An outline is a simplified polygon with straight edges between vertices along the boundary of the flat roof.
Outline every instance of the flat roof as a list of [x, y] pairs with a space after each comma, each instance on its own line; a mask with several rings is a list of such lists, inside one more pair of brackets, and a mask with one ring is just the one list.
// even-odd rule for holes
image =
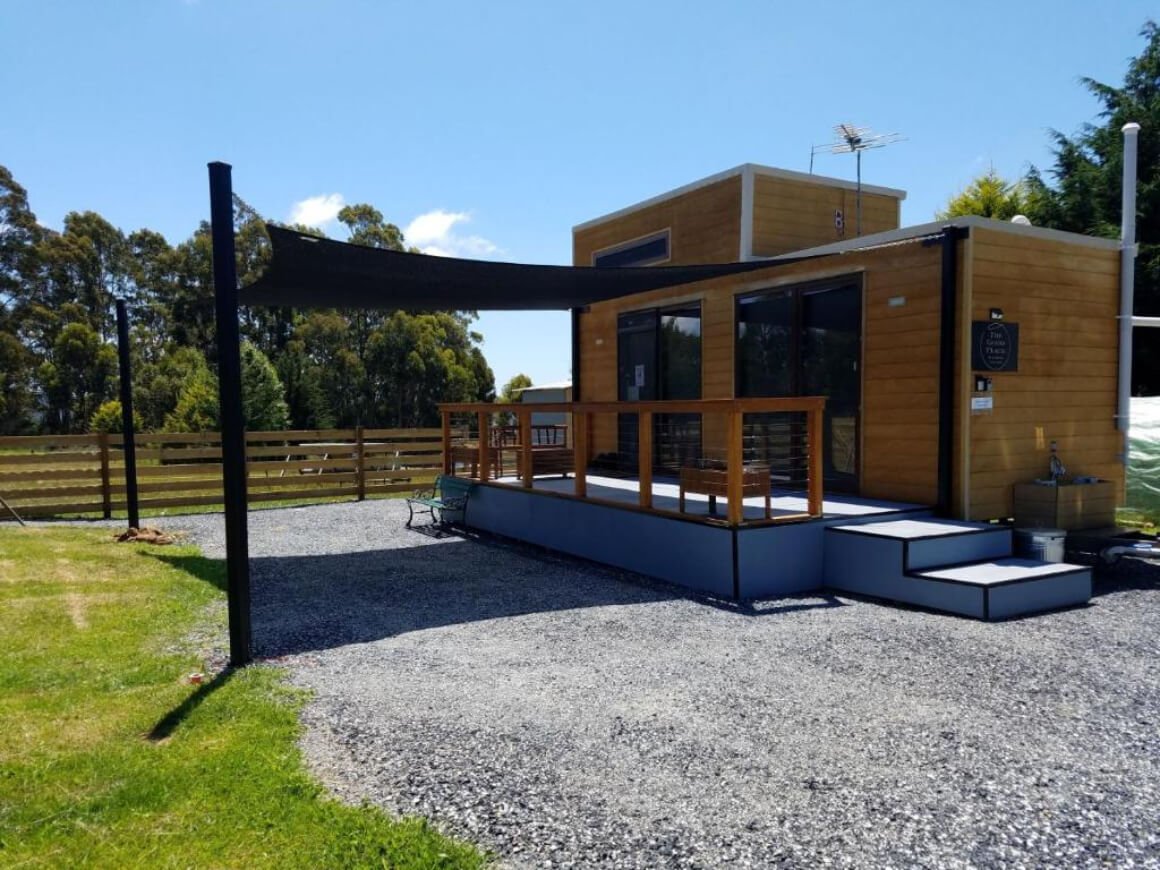
[[[771, 177], [854, 191], [858, 188], [857, 182], [832, 177], [783, 169], [752, 163], [745, 163], [727, 170], [711, 175], [674, 189], [573, 226], [573, 233], [666, 201], [700, 188], [709, 186], [728, 179], [747, 174]], [[862, 183], [863, 192], [893, 197], [901, 201], [908, 195], [905, 190]]]

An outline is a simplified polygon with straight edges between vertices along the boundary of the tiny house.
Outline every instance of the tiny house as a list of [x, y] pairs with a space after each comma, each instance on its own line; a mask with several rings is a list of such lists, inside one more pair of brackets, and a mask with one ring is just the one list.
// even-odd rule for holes
[[[968, 521], [1010, 518], [1013, 486], [1047, 476], [1053, 448], [1071, 473], [1107, 480], [1123, 496], [1122, 436], [1115, 429], [1120, 255], [1118, 242], [972, 216], [899, 229], [900, 190], [863, 185], [860, 198], [850, 182], [747, 164], [574, 227], [573, 265], [653, 266], [768, 259], [768, 269], [593, 303], [575, 315], [575, 398], [588, 402], [825, 396], [825, 490], [941, 507], [944, 515]], [[698, 426], [657, 419], [650, 440], [673, 456], [714, 454], [727, 434], [707, 418]], [[629, 454], [640, 438], [628, 419], [595, 419], [588, 448], [591, 458]]]

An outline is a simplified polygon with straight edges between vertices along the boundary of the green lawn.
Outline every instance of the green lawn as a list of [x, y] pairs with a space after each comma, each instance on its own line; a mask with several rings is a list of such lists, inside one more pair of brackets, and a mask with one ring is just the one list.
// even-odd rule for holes
[[279, 668], [257, 665], [193, 687], [185, 677], [203, 665], [182, 639], [207, 617], [207, 605], [222, 598], [222, 566], [189, 547], [155, 548], [113, 543], [109, 530], [0, 527], [0, 619], [4, 648], [0, 663], [0, 866], [215, 867], [481, 867], [486, 861], [478, 850], [446, 839], [420, 820], [394, 821], [371, 807], [349, 807], [330, 799], [305, 770], [296, 743], [302, 694], [288, 686]]

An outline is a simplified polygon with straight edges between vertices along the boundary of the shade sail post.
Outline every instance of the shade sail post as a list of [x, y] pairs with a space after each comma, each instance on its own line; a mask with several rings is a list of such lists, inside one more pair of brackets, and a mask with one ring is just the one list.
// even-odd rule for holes
[[227, 564], [227, 586], [231, 665], [239, 668], [252, 660], [251, 607], [248, 544], [246, 472], [246, 449], [241, 384], [240, 336], [238, 317], [238, 288], [236, 270], [231, 165], [215, 161], [209, 164], [210, 195], [218, 366]]
[[119, 370], [119, 390], [122, 415], [124, 476], [129, 528], [140, 528], [138, 488], [136, 467], [135, 434], [133, 416], [128, 317], [125, 299], [119, 298], [115, 301], [116, 309], [117, 335]]

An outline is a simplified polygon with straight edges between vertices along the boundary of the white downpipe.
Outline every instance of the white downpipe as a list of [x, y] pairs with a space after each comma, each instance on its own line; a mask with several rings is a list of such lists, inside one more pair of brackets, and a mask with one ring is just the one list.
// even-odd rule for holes
[[1119, 325], [1119, 356], [1117, 426], [1124, 438], [1121, 461], [1126, 467], [1129, 460], [1128, 434], [1131, 388], [1134, 282], [1134, 267], [1136, 252], [1136, 199], [1138, 134], [1141, 126], [1133, 122], [1124, 125], [1122, 129], [1124, 141], [1122, 195], [1121, 270], [1121, 291]]

